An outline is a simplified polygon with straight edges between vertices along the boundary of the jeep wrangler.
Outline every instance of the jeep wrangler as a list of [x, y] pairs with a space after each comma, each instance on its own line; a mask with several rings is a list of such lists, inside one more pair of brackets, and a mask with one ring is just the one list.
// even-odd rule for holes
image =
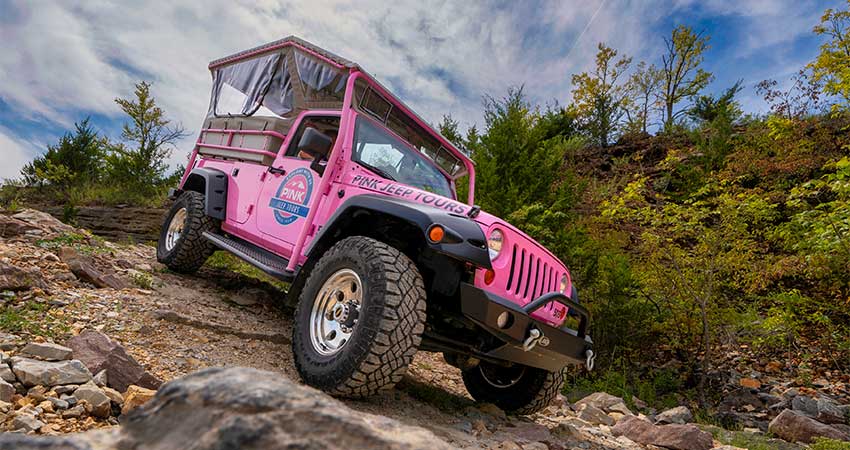
[[[391, 387], [401, 379], [417, 351], [441, 352], [448, 363], [460, 368], [467, 391], [478, 401], [494, 403], [506, 411], [523, 414], [542, 410], [559, 392], [566, 364], [594, 364], [588, 312], [580, 304], [567, 267], [541, 245], [505, 221], [480, 210], [474, 203], [475, 170], [472, 161], [357, 65], [293, 36], [211, 62], [212, 92], [207, 115], [178, 188], [171, 191], [174, 202], [163, 222], [156, 258], [174, 272], [195, 272], [217, 248], [225, 250], [290, 285], [286, 300], [296, 305], [292, 343], [295, 365], [304, 382], [338, 396], [363, 397]], [[465, 203], [456, 196], [460, 181], [469, 185]]]

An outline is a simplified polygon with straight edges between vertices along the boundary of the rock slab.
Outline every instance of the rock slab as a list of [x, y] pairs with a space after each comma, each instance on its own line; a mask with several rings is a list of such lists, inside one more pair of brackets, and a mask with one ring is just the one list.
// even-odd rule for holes
[[454, 448], [426, 429], [405, 425], [393, 419], [354, 411], [339, 401], [315, 389], [298, 384], [277, 373], [247, 368], [212, 368], [166, 383], [151, 401], [130, 413], [121, 428], [108, 431], [99, 430], [71, 436], [42, 437], [0, 434], [0, 449], [35, 450], [84, 449], [116, 450], [129, 448], [210, 450], [227, 448], [280, 450], [297, 448], [306, 450], [368, 448], [383, 449], [440, 450]]
[[35, 360], [26, 358], [14, 357], [11, 360], [11, 367], [14, 374], [23, 385], [27, 387], [36, 386], [53, 386], [69, 384], [80, 384], [88, 382], [92, 376], [88, 369], [78, 360], [72, 360], [55, 362]]
[[839, 440], [850, 440], [850, 436], [835, 428], [817, 421], [797, 411], [790, 410], [786, 409], [770, 422], [769, 427], [770, 432], [779, 437], [790, 442], [795, 442], [812, 443], [816, 437], [824, 437]]
[[76, 336], [70, 338], [66, 344], [73, 350], [75, 357], [82, 361], [91, 373], [99, 373], [105, 369], [109, 386], [123, 393], [131, 384], [156, 390], [162, 382], [146, 371], [121, 345], [100, 332], [88, 330]]
[[655, 425], [634, 416], [624, 416], [612, 429], [614, 436], [624, 436], [635, 442], [646, 445], [653, 445], [675, 450], [710, 450], [713, 446], [713, 440], [711, 434], [703, 431], [692, 425]]
[[30, 342], [20, 351], [24, 356], [33, 357], [49, 361], [60, 361], [70, 359], [72, 354], [72, 349], [56, 344], [44, 342], [45, 343]]

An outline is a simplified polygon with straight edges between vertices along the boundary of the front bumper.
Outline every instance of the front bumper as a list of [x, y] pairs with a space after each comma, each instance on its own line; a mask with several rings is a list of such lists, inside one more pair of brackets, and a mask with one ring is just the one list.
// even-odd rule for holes
[[[523, 306], [519, 305], [467, 283], [461, 283], [461, 299], [462, 313], [467, 317], [500, 339], [505, 343], [486, 352], [486, 356], [494, 359], [505, 360], [551, 371], [557, 371], [569, 364], [587, 364], [588, 368], [592, 368], [594, 356], [592, 349], [592, 341], [586, 333], [589, 322], [589, 314], [586, 309], [563, 294], [557, 293], [545, 294]], [[557, 328], [532, 318], [531, 314], [552, 302], [558, 302], [568, 307], [571, 315], [578, 315], [580, 322], [577, 331], [564, 326]], [[504, 322], [498, 321], [501, 315]]]

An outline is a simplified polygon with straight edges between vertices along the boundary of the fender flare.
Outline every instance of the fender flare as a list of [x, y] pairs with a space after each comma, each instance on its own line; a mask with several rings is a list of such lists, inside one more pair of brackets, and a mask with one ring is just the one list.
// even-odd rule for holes
[[[343, 202], [311, 241], [305, 252], [306, 256], [311, 257], [318, 244], [336, 235], [362, 212], [385, 215], [406, 222], [419, 230], [426, 245], [436, 252], [464, 262], [468, 262], [476, 266], [488, 269], [492, 268], [486, 244], [486, 237], [480, 225], [468, 217], [451, 213], [445, 210], [395, 197], [372, 194], [364, 194], [351, 197]], [[445, 230], [445, 236], [441, 242], [437, 243], [430, 242], [426, 237], [431, 225], [440, 224]]]
[[224, 221], [226, 217], [227, 192], [229, 179], [227, 174], [222, 171], [217, 169], [200, 167], [193, 169], [190, 173], [182, 187], [182, 191], [195, 191], [205, 195], [205, 214], [219, 220]]

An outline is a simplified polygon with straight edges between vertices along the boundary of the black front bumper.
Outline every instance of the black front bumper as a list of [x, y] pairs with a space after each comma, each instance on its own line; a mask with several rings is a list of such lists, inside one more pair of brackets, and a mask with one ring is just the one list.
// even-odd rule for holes
[[[551, 371], [557, 371], [569, 364], [585, 364], [593, 360], [592, 341], [586, 333], [589, 322], [589, 314], [586, 309], [563, 294], [557, 293], [544, 294], [523, 307], [503, 298], [475, 287], [467, 283], [461, 283], [461, 306], [464, 315], [505, 343], [486, 352], [486, 356], [496, 359], [505, 360]], [[568, 307], [571, 315], [578, 315], [580, 323], [576, 331], [564, 326], [557, 328], [531, 317], [532, 313], [553, 302], [560, 303]], [[542, 335], [531, 348], [526, 349], [530, 334], [536, 328]], [[508, 320], [500, 327], [498, 317], [505, 312]]]

